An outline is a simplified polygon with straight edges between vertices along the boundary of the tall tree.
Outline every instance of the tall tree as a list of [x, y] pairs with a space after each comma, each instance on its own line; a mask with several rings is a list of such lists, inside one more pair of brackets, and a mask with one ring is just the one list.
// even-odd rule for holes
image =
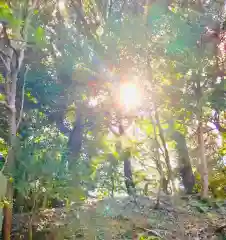
[[[27, 3], [20, 4], [17, 2], [11, 2], [8, 4], [4, 3], [1, 9], [1, 18], [3, 19], [1, 23], [1, 61], [4, 67], [4, 87], [6, 95], [5, 100], [2, 104], [8, 109], [7, 115], [9, 131], [8, 133], [9, 145], [9, 149], [4, 171], [8, 178], [6, 197], [7, 201], [4, 207], [4, 212], [3, 235], [4, 239], [8, 240], [10, 239], [10, 235], [12, 223], [12, 208], [13, 196], [12, 173], [15, 167], [15, 159], [16, 137], [17, 132], [23, 112], [23, 97], [22, 95], [21, 111], [17, 114], [16, 102], [17, 88], [18, 76], [24, 60], [25, 51], [30, 42], [28, 38], [31, 20], [38, 5], [38, 1], [34, 1]], [[9, 34], [11, 30], [12, 34]]]

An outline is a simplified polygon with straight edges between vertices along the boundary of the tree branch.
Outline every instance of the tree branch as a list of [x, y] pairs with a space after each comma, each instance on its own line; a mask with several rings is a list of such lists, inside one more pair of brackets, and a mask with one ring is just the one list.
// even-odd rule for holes
[[22, 119], [24, 106], [24, 100], [25, 90], [25, 86], [27, 75], [29, 68], [27, 65], [26, 68], [24, 75], [24, 80], [22, 90], [21, 106], [20, 111], [18, 122], [16, 127], [18, 131], [18, 129]]
[[8, 56], [1, 50], [0, 51], [0, 57], [4, 66], [8, 72], [9, 71], [11, 70], [9, 69], [7, 61], [3, 58], [6, 57], [10, 57]]

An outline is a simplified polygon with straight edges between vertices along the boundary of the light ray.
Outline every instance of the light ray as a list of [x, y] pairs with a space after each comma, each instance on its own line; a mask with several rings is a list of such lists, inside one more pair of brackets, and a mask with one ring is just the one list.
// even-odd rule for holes
[[121, 85], [120, 90], [120, 104], [124, 106], [128, 110], [136, 108], [140, 103], [141, 101], [141, 95], [138, 86], [134, 83], [125, 83]]

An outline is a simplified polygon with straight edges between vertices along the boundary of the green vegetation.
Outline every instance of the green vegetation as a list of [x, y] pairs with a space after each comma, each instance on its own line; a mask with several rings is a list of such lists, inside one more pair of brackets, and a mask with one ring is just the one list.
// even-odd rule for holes
[[134, 239], [226, 239], [226, 60], [226, 7], [224, 1], [174, 0], [143, 1], [133, 0], [52, 0], [9, 0], [0, 2], [0, 178], [1, 184], [0, 192], [2, 223], [2, 236], [3, 240], [20, 239]]

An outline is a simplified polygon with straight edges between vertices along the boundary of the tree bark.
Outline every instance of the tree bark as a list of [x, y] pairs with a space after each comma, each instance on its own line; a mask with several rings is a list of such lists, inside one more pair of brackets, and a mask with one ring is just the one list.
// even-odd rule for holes
[[24, 57], [24, 47], [19, 52], [12, 46], [7, 34], [6, 30], [6, 26], [3, 26], [4, 36], [2, 41], [6, 41], [3, 52], [7, 52], [7, 58], [1, 57], [3, 63], [6, 71], [5, 83], [6, 97], [6, 104], [9, 111], [8, 115], [9, 137], [9, 147], [7, 160], [5, 166], [4, 172], [8, 179], [7, 185], [6, 196], [7, 203], [5, 203], [4, 208], [3, 234], [3, 240], [10, 240], [11, 229], [12, 223], [12, 212], [13, 196], [13, 192], [12, 178], [15, 167], [15, 150], [17, 127], [16, 104], [17, 82], [18, 76]]
[[[134, 195], [136, 192], [135, 184], [133, 180], [133, 176], [131, 163], [130, 156], [131, 158], [131, 153], [130, 149], [126, 149], [126, 150], [122, 152], [121, 143], [122, 142], [119, 142], [116, 147], [117, 152], [121, 152], [121, 156], [123, 161], [124, 169], [124, 180], [128, 195]], [[119, 128], [118, 133], [111, 129], [112, 133], [119, 137], [126, 133], [125, 132], [125, 131], [121, 124], [120, 126], [119, 124]]]
[[71, 159], [75, 159], [78, 158], [80, 151], [81, 151], [83, 135], [83, 124], [81, 110], [80, 108], [77, 108], [76, 115], [76, 120], [74, 124], [74, 127], [70, 134], [68, 142], [68, 146], [70, 153], [70, 157]]
[[174, 131], [172, 139], [176, 142], [176, 148], [178, 155], [178, 163], [182, 180], [183, 185], [187, 194], [192, 194], [195, 183], [195, 179], [194, 175], [192, 171], [192, 168], [189, 156], [187, 147], [186, 140], [183, 134], [182, 134], [178, 131]]
[[160, 177], [159, 186], [156, 199], [156, 203], [155, 208], [159, 208], [160, 203], [160, 199], [161, 191], [162, 190], [167, 193], [167, 190], [168, 184], [166, 184], [166, 189], [163, 188], [164, 176], [163, 168], [161, 163], [159, 150], [160, 146], [160, 144], [159, 144], [156, 130], [156, 126], [155, 122], [152, 117], [152, 123], [154, 126], [154, 135], [156, 148], [155, 146], [155, 152], [156, 162], [155, 160], [156, 166], [157, 167]]
[[159, 116], [156, 107], [155, 109], [155, 114], [156, 126], [158, 127], [159, 131], [159, 136], [161, 140], [164, 150], [164, 155], [167, 168], [168, 173], [168, 177], [171, 182], [172, 186], [173, 193], [174, 192], [176, 192], [176, 188], [173, 179], [174, 181], [173, 177], [173, 173], [170, 161], [169, 153], [167, 148], [165, 139], [162, 128], [160, 122]]
[[7, 103], [9, 107], [10, 111], [8, 118], [9, 131], [10, 147], [8, 154], [8, 156], [5, 169], [4, 170], [8, 178], [6, 196], [7, 202], [4, 206], [4, 211], [3, 232], [3, 239], [6, 240], [10, 240], [11, 231], [12, 223], [12, 215], [13, 193], [13, 189], [12, 180], [11, 180], [15, 165], [15, 144], [17, 128], [16, 117], [16, 105], [15, 103], [16, 95], [17, 75], [19, 71], [19, 69], [18, 69], [14, 72], [8, 72], [8, 76], [6, 80], [8, 84], [11, 83], [10, 91], [8, 91], [7, 96]]
[[202, 116], [200, 116], [198, 128], [198, 141], [200, 149], [200, 158], [201, 170], [200, 168], [201, 174], [202, 188], [201, 195], [202, 199], [207, 199], [208, 197], [208, 169], [207, 162], [205, 154], [205, 148], [203, 134], [203, 123], [201, 117]]
[[200, 168], [201, 180], [202, 184], [201, 197], [203, 199], [207, 199], [208, 197], [208, 169], [207, 160], [205, 154], [205, 146], [204, 139], [203, 134], [204, 136], [203, 121], [203, 109], [201, 99], [202, 101], [203, 94], [201, 84], [201, 82], [197, 75], [196, 78], [196, 87], [195, 91], [197, 102], [197, 106], [198, 114], [197, 112], [198, 128], [198, 140], [199, 150]]
[[124, 161], [123, 160], [124, 166], [124, 178], [125, 184], [127, 191], [128, 195], [134, 195], [135, 193], [135, 186], [132, 175], [132, 170], [130, 156], [131, 155], [128, 149], [125, 154], [126, 155]]

